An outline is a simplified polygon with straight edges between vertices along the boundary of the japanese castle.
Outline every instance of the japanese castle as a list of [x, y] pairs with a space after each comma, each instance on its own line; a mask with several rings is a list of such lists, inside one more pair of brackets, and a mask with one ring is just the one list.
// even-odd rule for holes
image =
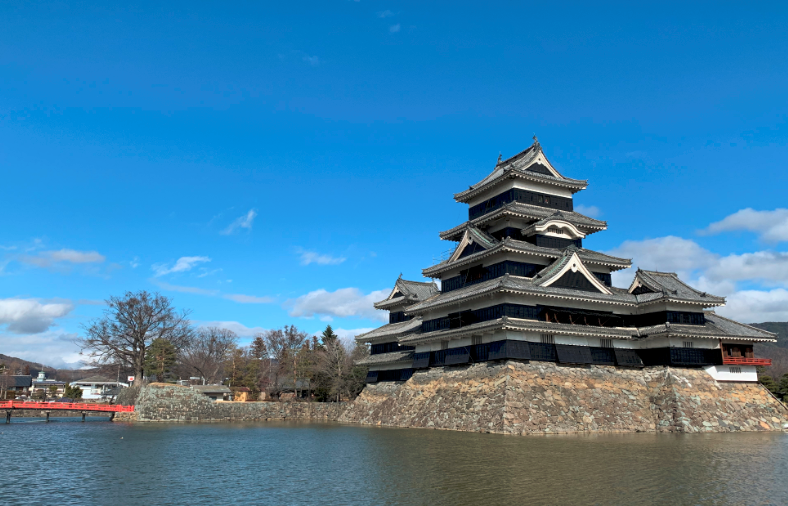
[[358, 342], [371, 344], [371, 354], [361, 362], [369, 367], [367, 383], [408, 380], [417, 370], [498, 360], [547, 361], [579, 366], [596, 365], [635, 368], [665, 366], [703, 368], [718, 381], [757, 381], [755, 366], [770, 365], [770, 360], [753, 358], [753, 343], [775, 341], [771, 333], [719, 316], [711, 308], [725, 305], [725, 298], [691, 288], [673, 273], [638, 270], [628, 289], [612, 286], [611, 273], [631, 266], [631, 261], [584, 248], [588, 236], [606, 229], [608, 224], [573, 211], [573, 195], [587, 187], [587, 181], [567, 178], [552, 166], [535, 137], [532, 146], [507, 160], [500, 159], [489, 176], [454, 196], [456, 201], [468, 205], [468, 221], [440, 234], [441, 239], [458, 243], [448, 258], [423, 270], [423, 277], [439, 279], [441, 285], [397, 279], [388, 297], [374, 306], [389, 313], [389, 324], [357, 337]]

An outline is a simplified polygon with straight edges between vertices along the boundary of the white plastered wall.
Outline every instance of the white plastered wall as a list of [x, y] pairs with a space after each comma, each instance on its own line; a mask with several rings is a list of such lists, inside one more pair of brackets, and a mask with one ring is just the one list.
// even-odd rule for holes
[[757, 374], [755, 366], [747, 366], [743, 365], [739, 366], [723, 365], [716, 366], [707, 366], [703, 369], [713, 378], [718, 381], [754, 382], [758, 382]]

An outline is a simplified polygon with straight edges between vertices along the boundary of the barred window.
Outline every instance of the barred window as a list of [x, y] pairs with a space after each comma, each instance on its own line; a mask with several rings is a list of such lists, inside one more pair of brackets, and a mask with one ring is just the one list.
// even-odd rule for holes
[[441, 341], [441, 350], [447, 350], [448, 348], [449, 342], [447, 341]]
[[683, 343], [683, 347], [686, 348], [694, 348], [694, 343], [691, 341], [684, 341]]
[[551, 334], [542, 334], [540, 335], [541, 339], [541, 343], [546, 344], [554, 344], [554, 336]]
[[482, 343], [482, 336], [473, 336], [472, 339], [472, 344], [475, 345], [481, 345]]
[[613, 340], [611, 339], [600, 339], [600, 343], [602, 348], [613, 348]]
[[729, 367], [729, 372], [735, 374], [741, 374], [741, 368], [739, 367]]

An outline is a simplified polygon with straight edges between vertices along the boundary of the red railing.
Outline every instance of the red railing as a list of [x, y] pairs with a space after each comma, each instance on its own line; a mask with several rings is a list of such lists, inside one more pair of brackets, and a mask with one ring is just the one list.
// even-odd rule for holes
[[113, 405], [103, 404], [74, 403], [58, 402], [37, 402], [15, 401], [0, 401], [0, 409], [25, 409], [48, 410], [64, 410], [110, 412], [134, 412], [134, 406]]
[[772, 359], [757, 358], [735, 357], [723, 357], [723, 364], [728, 365], [743, 365], [766, 366], [772, 366]]

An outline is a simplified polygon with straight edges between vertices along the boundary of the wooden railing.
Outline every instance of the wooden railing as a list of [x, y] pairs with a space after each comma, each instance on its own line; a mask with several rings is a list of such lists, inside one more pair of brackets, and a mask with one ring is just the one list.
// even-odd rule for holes
[[723, 357], [723, 365], [743, 365], [766, 366], [772, 366], [772, 359], [757, 358], [735, 357]]
[[76, 403], [58, 402], [38, 402], [16, 401], [0, 401], [0, 409], [32, 409], [48, 411], [49, 410], [67, 410], [82, 411], [105, 412], [134, 412], [134, 406], [113, 405], [103, 404]]

